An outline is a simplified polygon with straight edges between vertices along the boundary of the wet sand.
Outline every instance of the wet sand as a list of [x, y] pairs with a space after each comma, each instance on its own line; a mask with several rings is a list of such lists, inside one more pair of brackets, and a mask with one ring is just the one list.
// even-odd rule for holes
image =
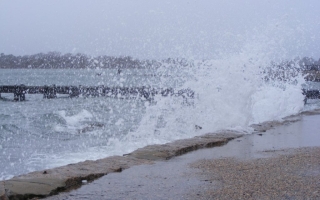
[[205, 176], [212, 186], [200, 191], [196, 194], [190, 194], [191, 199], [280, 199], [320, 199], [320, 147], [309, 148], [311, 147], [285, 151], [280, 151], [282, 155], [270, 158], [263, 158], [252, 160], [240, 161], [235, 158], [228, 158], [212, 160], [202, 160], [192, 164], [192, 167], [200, 169], [199, 175]]
[[313, 115], [305, 114], [291, 118], [285, 124], [273, 123], [256, 126], [257, 132], [251, 135], [247, 135], [236, 139], [223, 146], [199, 150], [165, 161], [159, 161], [152, 165], [145, 165], [135, 166], [121, 172], [110, 174], [90, 183], [86, 183], [79, 189], [53, 196], [46, 199], [320, 199], [320, 116], [318, 111]]

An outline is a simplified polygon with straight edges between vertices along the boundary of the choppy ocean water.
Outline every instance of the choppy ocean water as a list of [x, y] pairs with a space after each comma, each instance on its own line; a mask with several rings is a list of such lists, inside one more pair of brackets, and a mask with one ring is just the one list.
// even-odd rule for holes
[[0, 75], [0, 85], [12, 85], [16, 84], [35, 85], [82, 85], [95, 86], [99, 85], [112, 86], [124, 86], [133, 87], [137, 86], [185, 88], [189, 88], [195, 91], [195, 98], [186, 103], [184, 99], [177, 97], [168, 97], [156, 96], [153, 101], [99, 97], [95, 98], [69, 98], [62, 95], [55, 99], [43, 99], [42, 95], [27, 95], [24, 102], [12, 102], [13, 94], [3, 94], [0, 103], [0, 171], [0, 180], [7, 179], [20, 174], [68, 164], [86, 160], [92, 160], [114, 155], [121, 155], [146, 145], [163, 143], [178, 139], [188, 138], [198, 135], [223, 129], [232, 129], [243, 130], [250, 133], [249, 124], [271, 120], [279, 120], [286, 116], [298, 113], [303, 110], [319, 108], [320, 103], [315, 100], [311, 101], [305, 106], [303, 102], [302, 87], [310, 87], [310, 83], [305, 83], [302, 77], [298, 76], [292, 77], [285, 81], [272, 80], [266, 81], [262, 72], [261, 63], [246, 62], [241, 57], [225, 60], [191, 61], [189, 66], [170, 65], [164, 64], [160, 67], [152, 69], [124, 69], [119, 75], [116, 69], [54, 69], [50, 70], [40, 69], [2, 69]]

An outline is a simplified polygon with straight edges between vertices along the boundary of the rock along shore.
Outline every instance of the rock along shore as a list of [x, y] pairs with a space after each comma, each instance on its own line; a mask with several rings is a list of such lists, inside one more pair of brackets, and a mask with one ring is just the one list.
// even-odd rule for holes
[[[120, 172], [133, 166], [147, 164], [152, 164], [156, 161], [166, 160], [198, 149], [221, 146], [236, 138], [242, 137], [244, 133], [235, 131], [226, 130], [214, 133], [210, 133], [192, 138], [180, 140], [161, 145], [150, 145], [136, 150], [129, 154], [121, 156], [113, 156], [93, 161], [86, 161], [46, 170], [34, 172], [18, 176], [8, 180], [0, 182], [0, 200], [15, 199], [23, 199], [40, 198], [58, 194], [59, 192], [68, 191], [80, 187], [84, 183], [86, 183], [113, 172]], [[300, 120], [300, 115], [307, 115], [320, 114], [320, 110], [306, 112], [293, 116], [285, 118], [282, 122], [276, 122], [276, 121], [253, 125], [252, 126], [258, 134], [283, 124], [290, 123]]]

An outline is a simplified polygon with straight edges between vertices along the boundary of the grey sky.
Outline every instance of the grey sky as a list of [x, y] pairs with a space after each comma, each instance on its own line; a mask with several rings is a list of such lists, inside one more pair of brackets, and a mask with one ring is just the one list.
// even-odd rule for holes
[[[0, 53], [19, 55], [41, 53], [39, 52], [58, 51], [64, 53], [85, 53], [91, 55], [128, 55], [140, 58], [155, 58], [178, 57], [210, 58], [222, 52], [239, 51], [246, 42], [262, 35], [266, 36], [266, 41], [272, 38], [276, 41], [285, 39], [284, 46], [289, 50], [289, 57], [294, 55], [320, 57], [320, 0], [180, 0], [61, 0], [0, 0]], [[273, 26], [277, 27], [277, 31], [267, 28]]]

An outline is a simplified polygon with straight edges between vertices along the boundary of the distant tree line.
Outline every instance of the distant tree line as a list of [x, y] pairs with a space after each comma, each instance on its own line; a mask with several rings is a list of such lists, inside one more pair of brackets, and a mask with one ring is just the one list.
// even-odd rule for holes
[[[102, 56], [98, 56], [94, 57], [83, 54], [73, 54], [69, 53], [65, 54], [62, 54], [58, 52], [50, 52], [48, 53], [42, 53], [31, 55], [17, 56], [11, 55], [13, 54], [6, 55], [2, 53], [0, 55], [0, 68], [4, 69], [7, 68], [13, 69], [16, 68], [33, 68], [48, 69], [71, 68], [75, 69], [92, 68], [115, 68], [119, 69], [126, 68], [151, 68], [158, 67], [165, 64], [169, 67], [174, 66], [184, 67], [188, 66], [192, 66], [193, 64], [185, 59], [177, 58], [176, 59], [170, 58], [163, 60], [158, 61], [156, 60], [142, 60], [134, 59], [129, 56], [124, 57]], [[298, 58], [294, 60], [290, 61], [285, 61], [281, 63], [271, 63], [271, 65], [275, 66], [282, 69], [294, 68], [298, 68], [303, 71], [320, 71], [320, 59], [317, 61], [312, 58], [308, 57]]]
[[72, 54], [68, 53], [66, 54], [62, 54], [58, 52], [50, 52], [48, 53], [42, 53], [31, 55], [19, 56], [0, 54], [0, 68], [33, 68], [48, 69], [71, 68], [77, 69], [90, 68], [144, 68], [154, 66], [158, 64], [156, 60], [138, 60], [128, 56], [126, 57], [99, 56], [93, 57], [78, 53], [79, 54]]
[[305, 80], [310, 81], [315, 81], [320, 82], [320, 59], [317, 61], [310, 57], [305, 57], [301, 58], [296, 58], [290, 61], [283, 61], [279, 63], [271, 63], [270, 67], [265, 68], [263, 72], [264, 75], [265, 73], [265, 80], [275, 80], [286, 81], [291, 80], [292, 77], [296, 77], [300, 75], [304, 76]]
[[271, 67], [270, 69], [276, 70], [276, 69], [285, 71], [287, 70], [306, 71], [320, 71], [320, 59], [317, 61], [310, 57], [304, 57], [302, 58], [296, 58], [290, 61], [289, 60], [283, 61], [279, 63], [271, 63], [270, 67]]
[[320, 71], [320, 59], [317, 61], [312, 58], [309, 57], [305, 57], [301, 59], [298, 62], [299, 66], [303, 69], [301, 70], [308, 71]]

